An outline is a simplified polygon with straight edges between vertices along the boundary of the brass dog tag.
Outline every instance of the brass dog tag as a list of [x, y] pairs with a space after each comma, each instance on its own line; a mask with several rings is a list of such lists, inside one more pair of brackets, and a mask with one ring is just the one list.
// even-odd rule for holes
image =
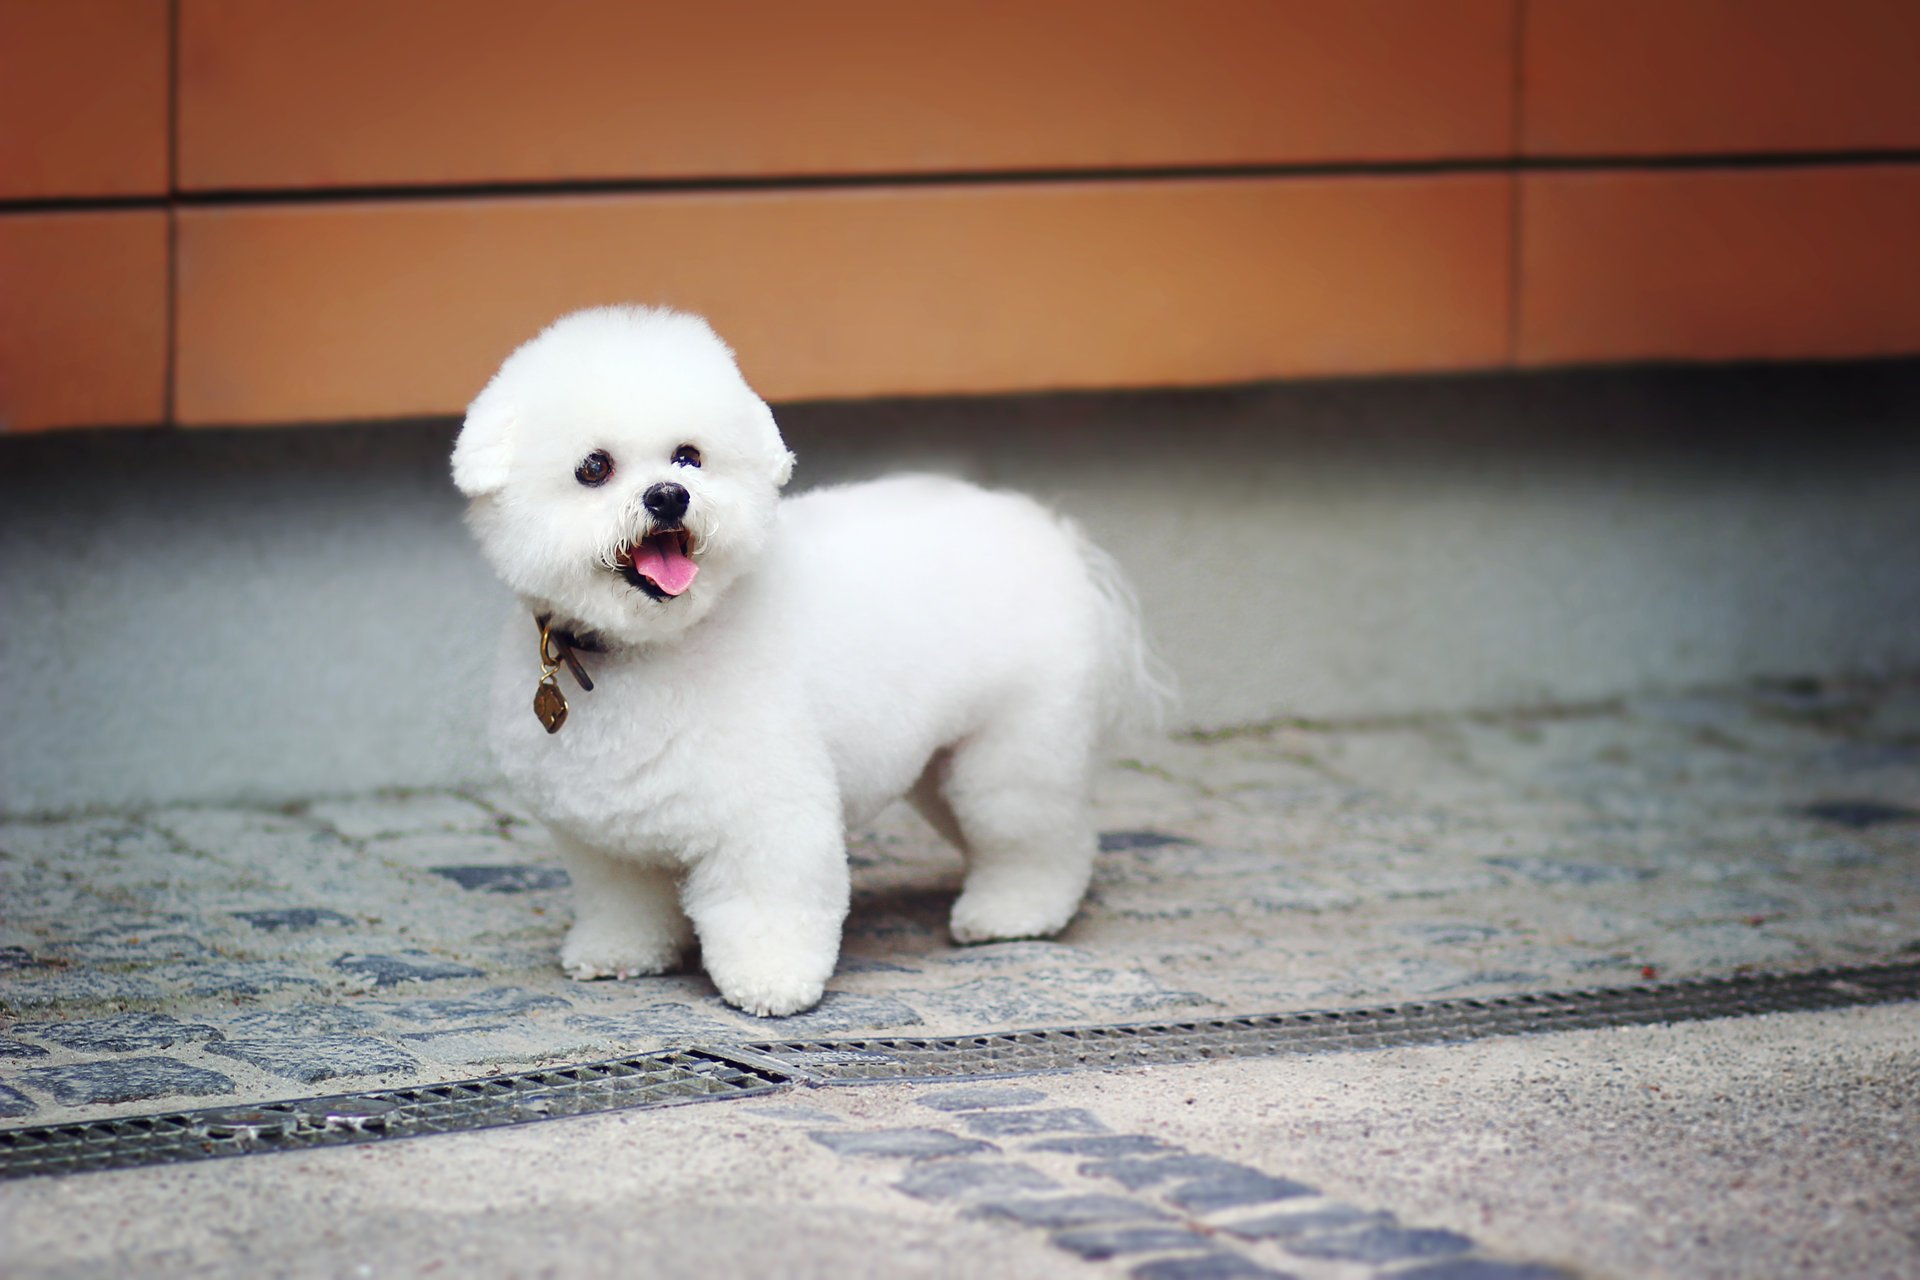
[[553, 674], [549, 672], [537, 686], [533, 704], [536, 716], [549, 734], [556, 733], [565, 722], [568, 712], [568, 703]]
[[[541, 667], [541, 677], [534, 696], [534, 713], [549, 735], [556, 733], [565, 723], [568, 713], [568, 703], [558, 684], [557, 673], [563, 661], [579, 675], [580, 669], [567, 644], [551, 633], [548, 616], [535, 619], [539, 629], [539, 652]], [[583, 687], [590, 689], [592, 684], [582, 679]], [[553, 651], [558, 640], [559, 654]]]

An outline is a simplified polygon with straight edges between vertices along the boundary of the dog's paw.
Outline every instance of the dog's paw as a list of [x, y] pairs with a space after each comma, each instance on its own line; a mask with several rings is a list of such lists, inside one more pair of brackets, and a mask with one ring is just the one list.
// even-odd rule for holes
[[649, 976], [669, 972], [678, 966], [681, 958], [680, 949], [675, 942], [576, 925], [561, 948], [559, 963], [569, 978], [581, 981]]
[[990, 895], [967, 891], [956, 901], [950, 917], [950, 932], [955, 941], [964, 944], [1048, 937], [1063, 929], [1077, 910], [1078, 899], [1065, 904], [1037, 902], [1029, 895]]
[[722, 997], [729, 1003], [747, 1013], [761, 1017], [781, 1017], [801, 1013], [814, 1007], [824, 996], [824, 983], [775, 979], [738, 983], [720, 987]]

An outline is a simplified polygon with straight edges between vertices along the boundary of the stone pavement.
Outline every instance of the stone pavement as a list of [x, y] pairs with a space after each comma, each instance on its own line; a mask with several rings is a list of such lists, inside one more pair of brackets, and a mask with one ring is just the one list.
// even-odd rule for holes
[[878, 1085], [806, 1089], [729, 1102], [607, 1114], [441, 1137], [0, 1184], [0, 1267], [11, 1280], [78, 1280], [82, 1277], [816, 1277], [844, 1280], [993, 1275], [1014, 1280], [1212, 1280], [1531, 1280], [1575, 1276], [1689, 1280], [1905, 1280], [1919, 1273], [1920, 1022], [1907, 1005], [1345, 1053], [1248, 1059], [938, 1086]]
[[498, 794], [417, 793], [325, 798], [282, 809], [204, 806], [0, 821], [0, 1117], [27, 1123], [432, 1082], [683, 1044], [899, 1031], [949, 1033], [1094, 1022], [1153, 1021], [1883, 959], [1920, 948], [1920, 680], [1773, 684], [1537, 712], [1324, 725], [1288, 724], [1156, 742], [1102, 777], [1103, 855], [1086, 909], [1058, 940], [956, 948], [944, 935], [959, 859], [904, 814], [854, 841], [856, 897], [840, 969], [822, 1006], [796, 1018], [761, 1022], [728, 1009], [698, 972], [619, 983], [570, 983], [554, 961], [569, 915], [565, 874], [534, 827]]

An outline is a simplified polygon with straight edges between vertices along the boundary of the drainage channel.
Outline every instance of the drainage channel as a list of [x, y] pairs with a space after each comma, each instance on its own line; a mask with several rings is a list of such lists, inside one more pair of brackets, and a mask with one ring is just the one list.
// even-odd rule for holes
[[1164, 1023], [1024, 1030], [959, 1036], [786, 1041], [662, 1051], [564, 1067], [413, 1088], [0, 1130], [0, 1179], [123, 1168], [494, 1128], [570, 1116], [757, 1095], [799, 1084], [903, 1083], [1022, 1076], [1130, 1066], [1183, 1064], [1222, 1059], [1468, 1042], [1491, 1037], [1832, 1009], [1920, 999], [1920, 961], [1632, 986], [1404, 1003], [1384, 1006]]

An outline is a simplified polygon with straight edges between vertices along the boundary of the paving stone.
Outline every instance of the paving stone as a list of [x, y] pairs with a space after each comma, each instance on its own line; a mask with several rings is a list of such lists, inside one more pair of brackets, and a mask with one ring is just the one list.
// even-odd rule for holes
[[[1835, 781], [1851, 781], [1860, 775], [1882, 771], [1903, 770], [1920, 762], [1920, 745], [1906, 743], [1860, 742], [1837, 743], [1825, 753], [1823, 763], [1834, 773], [1842, 776]], [[1896, 805], [1897, 812], [1879, 820], [1894, 821], [1912, 821], [1918, 814], [1904, 805]]]
[[896, 1028], [922, 1025], [923, 1021], [920, 1013], [902, 1000], [889, 996], [859, 994], [842, 991], [828, 991], [818, 1005], [806, 1012], [781, 1019], [776, 1024], [781, 1039], [797, 1039], [879, 1028]]
[[83, 969], [45, 969], [15, 976], [0, 992], [0, 1006], [15, 1011], [37, 1011], [56, 1009], [77, 1012], [91, 1007], [157, 1000], [161, 992], [159, 985], [146, 977], [122, 973], [107, 973]]
[[894, 1188], [922, 1200], [939, 1200], [1011, 1195], [1024, 1192], [1057, 1190], [1059, 1184], [1038, 1170], [1018, 1163], [944, 1160], [916, 1164]]
[[48, 1056], [48, 1050], [44, 1047], [6, 1038], [0, 1038], [0, 1058], [9, 1059], [30, 1059]]
[[[1258, 885], [1248, 885], [1246, 893], [1227, 899], [1227, 905], [1249, 909], [1267, 915], [1301, 912], [1325, 912], [1357, 906], [1365, 901], [1365, 895], [1352, 890], [1317, 884], [1298, 877], [1281, 874], [1262, 876]], [[1136, 912], [1137, 918], [1152, 918], [1152, 912]]]
[[999, 1148], [990, 1143], [964, 1138], [945, 1131], [920, 1128], [897, 1129], [859, 1132], [814, 1131], [808, 1135], [811, 1140], [842, 1155], [852, 1156], [917, 1159], [997, 1152]]
[[5, 1085], [0, 1085], [0, 1118], [19, 1118], [33, 1114], [37, 1108], [35, 1103], [25, 1095]]
[[969, 1026], [1047, 1025], [1082, 1020], [1083, 1008], [1070, 992], [1037, 983], [1028, 975], [992, 975], [929, 991], [920, 997], [922, 1005]]
[[1811, 890], [1799, 899], [1773, 894], [1741, 889], [1708, 888], [1671, 903], [1653, 907], [1650, 913], [1652, 919], [1664, 925], [1679, 925], [1735, 919], [1754, 927], [1786, 917], [1801, 915], [1816, 917], [1826, 913], [1828, 902]]
[[1097, 1223], [1169, 1220], [1170, 1215], [1141, 1202], [1111, 1195], [1087, 1194], [1061, 1197], [1025, 1198], [987, 1201], [968, 1211], [969, 1217], [1010, 1219], [1023, 1225], [1051, 1228], [1071, 1227]]
[[843, 956], [835, 972], [843, 974], [894, 973], [905, 974], [915, 974], [921, 972], [917, 967], [888, 961], [861, 957]]
[[205, 806], [165, 810], [151, 814], [152, 825], [200, 853], [235, 862], [298, 869], [302, 861], [332, 853], [358, 855], [356, 850], [331, 831], [324, 830], [309, 822], [246, 809]]
[[302, 931], [322, 927], [349, 927], [356, 924], [351, 918], [335, 911], [314, 907], [292, 907], [275, 909], [237, 911], [230, 913], [256, 929], [270, 932], [283, 931]]
[[737, 1041], [742, 1037], [738, 1026], [720, 1021], [682, 1003], [663, 1002], [636, 1009], [601, 1015], [576, 1015], [568, 1018], [565, 1025], [578, 1033], [617, 1043], [644, 1041]]
[[1190, 1009], [1194, 1006], [1218, 1004], [1214, 998], [1200, 992], [1170, 989], [1162, 986], [1143, 970], [1130, 970], [1120, 980], [1102, 988], [1095, 986], [1087, 990], [1085, 1002], [1090, 1014], [1095, 1017], [1126, 1019], [1173, 1009]]
[[1239, 1255], [1225, 1252], [1213, 1252], [1191, 1257], [1176, 1257], [1160, 1259], [1134, 1267], [1128, 1274], [1137, 1280], [1264, 1280], [1293, 1280], [1292, 1274], [1265, 1267]]
[[227, 1076], [163, 1056], [155, 1056], [32, 1068], [23, 1071], [19, 1077], [31, 1087], [50, 1093], [63, 1106], [120, 1103], [157, 1098], [231, 1094], [235, 1083]]
[[460, 997], [389, 999], [371, 1001], [367, 1006], [389, 1018], [414, 1025], [449, 1024], [496, 1019], [503, 1015], [520, 1015], [539, 1010], [573, 1008], [571, 1002], [561, 997], [516, 987], [494, 987]]
[[377, 987], [393, 986], [403, 982], [421, 982], [485, 976], [480, 970], [434, 958], [423, 952], [408, 952], [400, 955], [343, 955], [334, 961], [332, 967], [372, 982]]
[[1207, 1237], [1185, 1227], [1171, 1226], [1078, 1227], [1057, 1232], [1050, 1239], [1051, 1243], [1088, 1261], [1099, 1261], [1126, 1254], [1167, 1252], [1176, 1250], [1213, 1247]]
[[1485, 859], [1488, 864], [1512, 871], [1537, 884], [1585, 886], [1645, 881], [1659, 874], [1652, 869], [1611, 864], [1586, 863], [1535, 856], [1502, 856]]
[[304, 815], [325, 824], [352, 840], [419, 833], [452, 831], [486, 833], [498, 831], [502, 820], [487, 807], [465, 797], [437, 792], [417, 794], [364, 796], [315, 803], [307, 807]]
[[66, 1022], [25, 1022], [16, 1024], [13, 1031], [72, 1050], [90, 1053], [125, 1053], [167, 1048], [179, 1043], [216, 1037], [220, 1034], [214, 1027], [202, 1024], [188, 1024], [166, 1015], [147, 1012], [128, 1012], [97, 1019]]
[[1546, 1264], [1504, 1261], [1475, 1258], [1456, 1258], [1391, 1272], [1392, 1280], [1573, 1280], [1572, 1273]]
[[1870, 867], [1877, 863], [1879, 856], [1873, 844], [1856, 837], [1828, 836], [1791, 841], [1781, 846], [1779, 852], [1790, 863], [1799, 867], [1822, 869], [1848, 869]]
[[1859, 830], [1887, 823], [1920, 821], [1920, 810], [1869, 799], [1831, 799], [1814, 802], [1801, 807], [1796, 812], [1819, 821]]
[[234, 961], [225, 963], [195, 964], [158, 972], [179, 984], [189, 995], [205, 997], [257, 996], [302, 987], [313, 988], [325, 985], [308, 971], [283, 963]]
[[945, 922], [954, 897], [953, 891], [900, 891], [887, 894], [883, 901], [877, 902], [873, 890], [856, 888], [844, 931], [846, 946], [866, 952], [882, 949], [911, 949], [917, 956], [946, 943]]
[[470, 1026], [423, 1032], [402, 1033], [393, 1038], [425, 1059], [457, 1065], [503, 1065], [511, 1063], [525, 1063], [557, 1056], [575, 1057], [584, 1053], [592, 1043], [590, 1039], [574, 1042], [557, 1038], [548, 1028], [530, 1029], [523, 1025]]
[[1668, 928], [1647, 939], [1642, 949], [1643, 958], [1672, 973], [1741, 967], [1772, 967], [1799, 963], [1805, 959], [1806, 947], [1793, 937], [1741, 923], [1709, 923]]
[[[971, 945], [941, 958], [944, 963], [963, 968], [1001, 968], [1020, 967], [1032, 970], [1081, 967], [1097, 961], [1097, 953], [1061, 943], [1042, 940], [1022, 940]], [[950, 905], [952, 895], [940, 894], [935, 897], [935, 902]]]
[[1485, 942], [1507, 931], [1485, 924], [1457, 921], [1420, 921], [1400, 925], [1398, 932], [1430, 946], [1453, 947]]
[[1047, 1095], [1039, 1089], [988, 1085], [947, 1089], [924, 1095], [916, 1099], [919, 1105], [945, 1112], [973, 1111], [1007, 1107], [1026, 1107], [1045, 1100]]
[[1870, 714], [1870, 731], [1880, 736], [1920, 743], [1920, 688], [1881, 689]]
[[1264, 1177], [1259, 1171], [1215, 1157], [1202, 1155], [1164, 1155], [1150, 1158], [1127, 1158], [1082, 1164], [1077, 1171], [1086, 1176], [1106, 1177], [1119, 1181], [1130, 1190], [1137, 1190], [1174, 1178], [1225, 1178]]
[[467, 833], [434, 831], [380, 837], [366, 842], [363, 859], [427, 874], [435, 867], [497, 867], [511, 865], [546, 866], [557, 870], [549, 848], [514, 843], [500, 830]]
[[0, 848], [17, 858], [69, 866], [81, 861], [171, 863], [179, 857], [179, 848], [148, 824], [124, 815], [43, 820], [8, 820], [0, 823]]
[[226, 1023], [228, 1031], [240, 1039], [302, 1037], [322, 1034], [366, 1030], [378, 1026], [380, 1019], [359, 1004], [335, 1004], [299, 1004], [276, 1010], [252, 1010], [235, 1015]]
[[1472, 1240], [1455, 1232], [1433, 1229], [1418, 1229], [1389, 1225], [1374, 1225], [1352, 1233], [1303, 1237], [1287, 1241], [1283, 1247], [1298, 1256], [1374, 1264], [1446, 1256], [1468, 1252], [1475, 1246]]
[[277, 1076], [309, 1084], [339, 1077], [383, 1074], [413, 1070], [419, 1065], [416, 1057], [383, 1040], [348, 1034], [321, 1034], [298, 1039], [236, 1038], [212, 1042], [207, 1047], [208, 1052], [240, 1060]]
[[1273, 1177], [1253, 1170], [1241, 1170], [1233, 1173], [1198, 1178], [1175, 1187], [1163, 1193], [1169, 1202], [1195, 1213], [1205, 1213], [1285, 1199], [1318, 1194], [1312, 1187], [1289, 1179]]
[[1106, 853], [1160, 848], [1171, 845], [1191, 845], [1196, 843], [1183, 837], [1150, 830], [1101, 832], [1098, 839], [1100, 851]]
[[993, 1138], [1015, 1137], [1049, 1133], [1103, 1134], [1107, 1127], [1086, 1110], [1079, 1108], [1048, 1109], [969, 1113], [961, 1116], [961, 1121], [971, 1132]]
[[1345, 1229], [1377, 1224], [1392, 1225], [1392, 1215], [1341, 1204], [1334, 1204], [1310, 1209], [1275, 1214], [1220, 1224], [1220, 1229], [1246, 1239], [1284, 1239], [1310, 1233]]
[[54, 941], [53, 948], [71, 959], [98, 966], [150, 966], [212, 956], [212, 952], [200, 939], [172, 928], [154, 931], [143, 929], [137, 925], [93, 932], [83, 936]]
[[1085, 1137], [1050, 1138], [1027, 1144], [1026, 1151], [1058, 1153], [1108, 1159], [1113, 1158], [1178, 1152], [1182, 1149], [1150, 1136], [1140, 1135], [1102, 1135]]
[[564, 868], [526, 864], [509, 865], [461, 865], [428, 867], [429, 871], [453, 882], [466, 890], [500, 894], [512, 894], [556, 890], [570, 886], [570, 879]]

